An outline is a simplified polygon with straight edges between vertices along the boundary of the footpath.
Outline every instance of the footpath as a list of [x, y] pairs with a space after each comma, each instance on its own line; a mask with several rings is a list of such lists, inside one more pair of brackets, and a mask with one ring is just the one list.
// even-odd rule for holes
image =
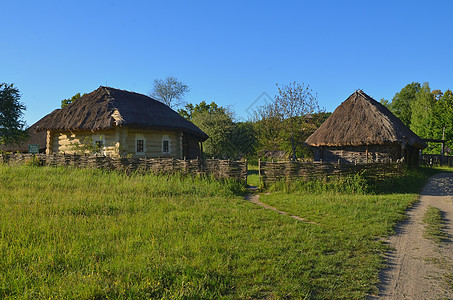
[[[409, 218], [396, 228], [396, 234], [390, 237], [387, 242], [393, 250], [388, 255], [388, 267], [380, 273], [381, 282], [379, 289], [379, 295], [370, 296], [370, 299], [453, 299], [453, 174], [443, 173], [432, 177], [424, 188], [417, 203], [407, 212]], [[445, 222], [445, 231], [448, 235], [448, 241], [438, 244], [424, 237], [425, 225], [422, 220], [428, 206], [439, 207]]]

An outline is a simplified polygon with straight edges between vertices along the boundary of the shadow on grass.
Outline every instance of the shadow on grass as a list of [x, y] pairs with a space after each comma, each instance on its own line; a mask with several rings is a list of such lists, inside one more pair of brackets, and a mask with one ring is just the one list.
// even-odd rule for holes
[[258, 169], [254, 170], [256, 169], [248, 169], [247, 172], [248, 177], [250, 175], [259, 175], [259, 171]]

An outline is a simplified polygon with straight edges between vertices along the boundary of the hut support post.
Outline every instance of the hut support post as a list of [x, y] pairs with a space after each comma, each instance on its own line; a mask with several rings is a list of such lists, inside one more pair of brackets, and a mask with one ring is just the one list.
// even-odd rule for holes
[[46, 144], [46, 155], [51, 155], [52, 153], [52, 145], [53, 143], [52, 138], [52, 134], [50, 130], [47, 131]]
[[368, 145], [366, 145], [366, 154], [365, 152], [366, 156], [366, 163], [368, 163]]

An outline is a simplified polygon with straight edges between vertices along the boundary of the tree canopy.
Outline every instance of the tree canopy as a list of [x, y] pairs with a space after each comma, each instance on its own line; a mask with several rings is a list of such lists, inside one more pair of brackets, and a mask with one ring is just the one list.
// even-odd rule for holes
[[[427, 139], [440, 139], [445, 138], [448, 147], [453, 150], [453, 142], [450, 141], [453, 139], [453, 94], [450, 89], [443, 92], [440, 90], [431, 90], [428, 82], [421, 84], [417, 82], [413, 82], [404, 87], [400, 92], [396, 93], [392, 101], [386, 106], [418, 135], [422, 138]], [[440, 153], [440, 144], [429, 143], [429, 147], [423, 151], [426, 153]]]
[[435, 98], [431, 91], [428, 83], [424, 83], [419, 91], [415, 95], [415, 99], [412, 103], [411, 108], [411, 117], [410, 126], [411, 130], [418, 134], [421, 138], [432, 138], [432, 135], [435, 121], [434, 116], [434, 112]]
[[300, 84], [294, 82], [281, 86], [277, 85], [278, 89], [278, 93], [275, 97], [273, 102], [258, 108], [255, 112], [255, 118], [261, 151], [285, 151], [295, 161], [298, 156], [302, 156], [307, 153], [302, 143], [308, 136], [316, 130], [317, 118], [321, 116], [321, 112], [317, 100], [317, 96], [308, 85]]
[[174, 109], [183, 105], [184, 105], [184, 96], [190, 91], [189, 86], [184, 83], [180, 81], [175, 77], [169, 76], [164, 79], [155, 79], [153, 89], [149, 95], [153, 98], [167, 105], [171, 108]]
[[26, 108], [24, 104], [20, 102], [20, 94], [18, 89], [13, 86], [13, 84], [0, 83], [0, 144], [12, 144], [17, 143], [27, 136], [24, 131], [25, 121], [22, 120], [23, 112]]
[[195, 124], [210, 137], [203, 145], [203, 149], [207, 157], [236, 159], [246, 157], [250, 157], [254, 152], [255, 135], [253, 125], [247, 122], [234, 122], [233, 113], [227, 108], [219, 106], [214, 102], [207, 104], [204, 100], [198, 104], [194, 105], [189, 103], [183, 109], [179, 109], [178, 113]]
[[412, 82], [404, 87], [401, 91], [396, 93], [388, 107], [391, 109], [391, 110], [405, 125], [410, 126], [412, 117], [412, 106], [416, 99], [416, 95], [421, 89], [420, 83], [416, 82]]

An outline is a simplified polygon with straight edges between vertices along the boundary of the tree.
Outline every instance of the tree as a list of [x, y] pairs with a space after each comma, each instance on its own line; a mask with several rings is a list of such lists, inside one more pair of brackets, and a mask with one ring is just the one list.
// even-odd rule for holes
[[236, 122], [231, 135], [230, 142], [234, 150], [233, 156], [240, 159], [244, 157], [250, 159], [248, 158], [256, 157], [256, 147], [257, 141], [255, 128], [252, 122]]
[[150, 94], [151, 97], [167, 105], [171, 108], [174, 109], [184, 104], [184, 97], [190, 90], [188, 86], [173, 76], [169, 76], [163, 80], [161, 79], [154, 79], [154, 86], [152, 91]]
[[421, 84], [417, 82], [413, 82], [405, 86], [400, 92], [396, 93], [392, 100], [390, 104], [386, 105], [405, 125], [410, 126], [411, 122], [412, 109], [412, 105], [416, 99], [416, 95], [421, 89]]
[[13, 86], [13, 84], [0, 83], [0, 144], [12, 144], [17, 143], [27, 136], [24, 131], [25, 121], [22, 120], [23, 112], [26, 108], [24, 104], [20, 102], [20, 97], [19, 90]]
[[388, 100], [384, 98], [381, 98], [380, 101], [380, 103], [386, 107], [390, 110], [392, 110], [391, 103], [392, 105], [391, 101]]
[[299, 84], [294, 82], [287, 85], [279, 86], [277, 83], [278, 93], [275, 97], [273, 102], [261, 107], [256, 111], [255, 115], [259, 124], [264, 127], [260, 130], [265, 135], [266, 143], [272, 142], [272, 148], [281, 147], [282, 143], [290, 141], [290, 153], [293, 161], [298, 157], [297, 150], [299, 142], [307, 135], [307, 133], [312, 131], [313, 118], [317, 113], [321, 112], [317, 100], [317, 95], [310, 89], [309, 85]]
[[192, 122], [208, 135], [209, 139], [203, 144], [203, 149], [207, 156], [211, 156], [219, 158], [231, 158], [233, 154], [230, 139], [232, 133], [234, 129], [234, 123], [229, 115], [226, 111], [218, 110], [213, 112], [201, 112], [193, 115]]
[[183, 109], [178, 109], [178, 113], [183, 117], [190, 121], [192, 121], [192, 117], [197, 114], [201, 113], [205, 113], [214, 114], [218, 112], [222, 112], [231, 114], [228, 109], [221, 107], [220, 107], [214, 102], [210, 102], [212, 103], [208, 104], [204, 101], [203, 101], [198, 104], [194, 105], [190, 103], [185, 105]]
[[411, 117], [410, 127], [412, 131], [413, 131], [422, 138], [432, 138], [432, 134], [434, 125], [434, 108], [436, 100], [434, 95], [431, 91], [428, 83], [424, 82], [420, 90], [416, 94], [415, 100], [412, 104], [411, 109], [412, 110]]
[[214, 101], [209, 104], [203, 101], [196, 105], [188, 104], [183, 108], [178, 110], [179, 114], [192, 122], [210, 137], [203, 145], [204, 151], [206, 155], [221, 158], [230, 158], [234, 152], [231, 146], [230, 140], [234, 127], [234, 123], [232, 119], [232, 114], [228, 109], [218, 106]]
[[86, 95], [85, 92], [82, 96], [80, 93], [78, 93], [76, 94], [69, 99], [65, 99], [61, 100], [61, 108], [63, 108], [72, 103], [76, 100]]
[[[453, 149], [453, 92], [450, 90], [446, 90], [442, 95], [436, 102], [434, 106], [434, 123], [432, 133], [432, 138], [437, 139], [443, 139], [447, 140], [447, 146], [451, 149]], [[440, 153], [440, 143], [434, 146], [430, 145], [430, 148], [435, 148], [433, 152], [436, 153]]]
[[254, 154], [255, 134], [254, 129], [252, 124], [248, 122], [234, 122], [233, 114], [231, 110], [217, 105], [214, 101], [209, 104], [203, 101], [195, 105], [189, 103], [182, 109], [177, 110], [179, 114], [196, 125], [210, 137], [203, 145], [205, 154], [209, 157], [210, 156], [221, 158], [232, 158], [236, 159], [245, 157], [249, 157]]

